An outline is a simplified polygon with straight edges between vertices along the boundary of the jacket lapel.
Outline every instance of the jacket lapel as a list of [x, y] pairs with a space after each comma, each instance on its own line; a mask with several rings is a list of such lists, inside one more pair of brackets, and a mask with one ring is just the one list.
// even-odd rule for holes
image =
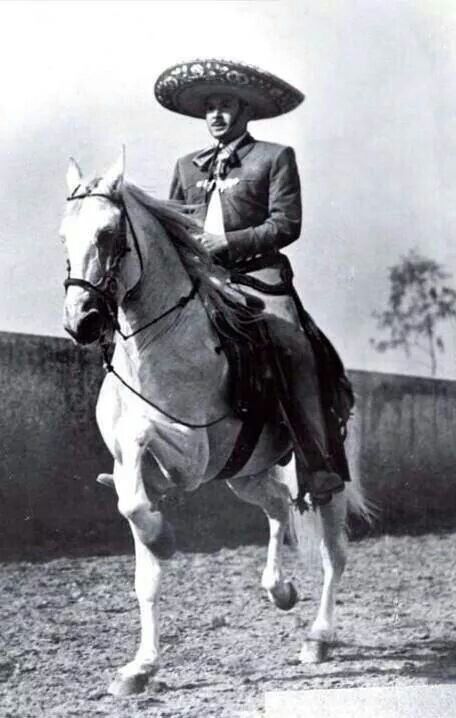
[[255, 139], [251, 135], [247, 133], [247, 134], [240, 144], [238, 146], [235, 151], [240, 164], [242, 164], [242, 161], [246, 155], [250, 152], [253, 147], [255, 143]]

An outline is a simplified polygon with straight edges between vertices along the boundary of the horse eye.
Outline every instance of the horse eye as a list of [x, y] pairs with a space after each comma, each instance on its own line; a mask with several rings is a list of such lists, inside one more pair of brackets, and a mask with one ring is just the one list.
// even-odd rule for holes
[[104, 244], [109, 242], [113, 240], [115, 236], [115, 233], [113, 229], [112, 229], [107, 228], [100, 231], [97, 236], [97, 240]]

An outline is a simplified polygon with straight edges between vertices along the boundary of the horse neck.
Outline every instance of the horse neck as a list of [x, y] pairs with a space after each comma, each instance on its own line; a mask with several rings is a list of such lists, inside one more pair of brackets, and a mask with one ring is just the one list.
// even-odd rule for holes
[[[124, 302], [119, 309], [119, 323], [124, 334], [131, 334], [147, 324], [175, 305], [179, 299], [191, 292], [192, 282], [170, 238], [162, 224], [134, 199], [131, 195], [125, 194], [124, 200], [138, 243], [143, 265], [140, 279], [132, 297]], [[151, 335], [164, 329], [162, 322], [172, 321], [172, 315], [169, 319], [163, 319], [143, 332], [138, 333], [134, 339], [138, 348], [150, 340]]]
[[[145, 263], [137, 288], [120, 309], [119, 320], [124, 334], [138, 333], [127, 341], [122, 339], [116, 341], [114, 365], [142, 394], [173, 415], [197, 423], [203, 423], [226, 412], [225, 387], [225, 358], [213, 349], [219, 344], [199, 295], [185, 308], [174, 311], [154, 324], [142, 330], [147, 324], [176, 305], [179, 299], [190, 294], [192, 282], [176, 250], [172, 240], [158, 221], [132, 197], [126, 204]], [[127, 258], [135, 254], [129, 251]], [[136, 278], [140, 275], [136, 266]]]

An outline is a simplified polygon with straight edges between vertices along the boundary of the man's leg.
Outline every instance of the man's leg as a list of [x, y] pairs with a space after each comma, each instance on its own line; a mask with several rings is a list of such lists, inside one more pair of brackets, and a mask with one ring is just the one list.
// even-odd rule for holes
[[288, 398], [285, 408], [301, 450], [296, 452], [298, 469], [303, 483], [307, 487], [314, 503], [321, 505], [327, 503], [334, 493], [343, 489], [344, 483], [342, 478], [335, 470], [328, 448], [327, 433], [321, 401], [321, 395], [313, 351], [309, 340], [302, 330], [283, 320], [271, 316], [267, 322], [270, 338], [277, 349], [282, 371], [285, 375], [288, 391]]

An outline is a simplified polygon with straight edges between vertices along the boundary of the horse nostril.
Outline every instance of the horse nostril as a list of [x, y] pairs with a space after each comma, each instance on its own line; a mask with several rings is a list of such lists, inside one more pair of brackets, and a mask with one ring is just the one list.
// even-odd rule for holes
[[100, 312], [96, 309], [91, 309], [85, 317], [83, 317], [79, 323], [77, 330], [77, 339], [83, 344], [89, 344], [97, 340], [100, 336], [103, 326], [103, 318]]

